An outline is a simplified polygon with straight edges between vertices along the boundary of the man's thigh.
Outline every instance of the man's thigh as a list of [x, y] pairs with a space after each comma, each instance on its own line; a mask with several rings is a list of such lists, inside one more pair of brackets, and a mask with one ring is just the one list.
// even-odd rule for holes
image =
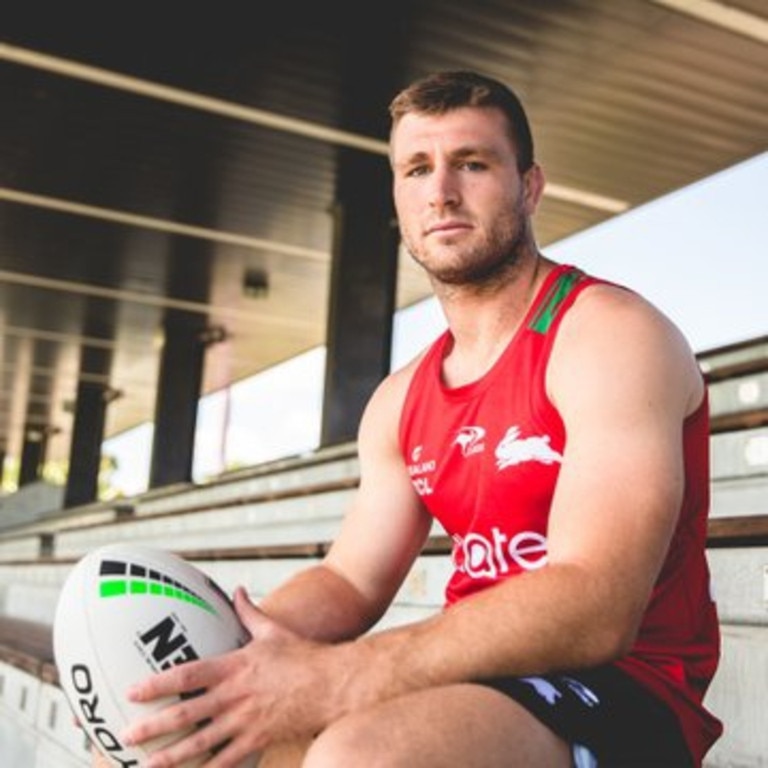
[[507, 768], [527, 766], [565, 768], [571, 765], [571, 748], [515, 701], [488, 687], [470, 684], [462, 684], [425, 690], [400, 697], [346, 717], [331, 726], [315, 740], [304, 762], [304, 768], [334, 768], [363, 765], [367, 768], [396, 768], [400, 766], [427, 768], [456, 768], [461, 765], [476, 768]]

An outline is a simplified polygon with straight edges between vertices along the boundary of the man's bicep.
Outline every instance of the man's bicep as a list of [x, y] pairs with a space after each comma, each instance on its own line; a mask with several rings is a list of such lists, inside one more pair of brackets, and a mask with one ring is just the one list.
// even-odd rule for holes
[[646, 600], [663, 562], [678, 517], [683, 488], [682, 430], [690, 381], [674, 338], [670, 338], [664, 324], [641, 308], [620, 306], [614, 314], [624, 333], [607, 333], [594, 344], [575, 345], [559, 358], [580, 375], [556, 381], [557, 398], [568, 436], [553, 506], [549, 539], [551, 560], [577, 562], [605, 581], [614, 596], [639, 607]]
[[628, 564], [637, 556], [639, 562], [646, 549], [651, 566], [658, 558], [658, 549], [665, 549], [679, 513], [682, 490], [682, 455], [670, 438], [650, 425], [644, 428], [645, 434], [624, 434], [612, 427], [607, 429], [593, 428], [593, 434], [581, 440], [575, 437], [566, 449], [553, 505], [550, 529], [551, 555], [588, 560], [596, 555]]

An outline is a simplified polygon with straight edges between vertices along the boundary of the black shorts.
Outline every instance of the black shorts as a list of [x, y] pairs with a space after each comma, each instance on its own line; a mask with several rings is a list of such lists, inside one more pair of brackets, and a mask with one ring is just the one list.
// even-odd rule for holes
[[675, 716], [665, 704], [616, 667], [608, 665], [565, 674], [553, 674], [520, 678], [508, 677], [478, 681], [509, 696], [520, 704], [567, 743], [587, 748], [597, 762], [574, 760], [577, 765], [596, 765], [600, 768], [693, 768], [694, 764]]

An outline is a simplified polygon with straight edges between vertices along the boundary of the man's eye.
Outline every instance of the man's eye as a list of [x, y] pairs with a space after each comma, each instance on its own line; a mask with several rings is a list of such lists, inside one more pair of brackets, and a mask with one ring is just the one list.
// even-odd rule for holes
[[406, 171], [406, 177], [417, 177], [425, 175], [428, 171], [427, 166], [414, 166]]
[[478, 161], [466, 161], [459, 166], [465, 170], [474, 171], [480, 171], [485, 170], [487, 166], [483, 163]]

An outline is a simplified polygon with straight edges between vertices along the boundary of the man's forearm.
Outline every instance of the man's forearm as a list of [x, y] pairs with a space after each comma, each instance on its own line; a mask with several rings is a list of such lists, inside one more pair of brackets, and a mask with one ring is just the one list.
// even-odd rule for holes
[[263, 599], [258, 605], [268, 616], [301, 636], [318, 641], [333, 642], [355, 638], [370, 628], [379, 617], [378, 613], [346, 579], [330, 567], [321, 564], [299, 572]]
[[548, 567], [535, 574], [518, 577], [467, 599], [458, 605], [422, 621], [367, 635], [338, 648], [334, 677], [341, 680], [343, 669], [349, 682], [334, 705], [338, 714], [345, 714], [365, 706], [423, 688], [467, 682], [502, 675], [524, 676], [553, 670], [593, 666], [613, 660], [627, 651], [625, 626], [631, 623], [623, 614], [624, 608], [611, 609], [618, 601], [613, 591], [579, 567]]

